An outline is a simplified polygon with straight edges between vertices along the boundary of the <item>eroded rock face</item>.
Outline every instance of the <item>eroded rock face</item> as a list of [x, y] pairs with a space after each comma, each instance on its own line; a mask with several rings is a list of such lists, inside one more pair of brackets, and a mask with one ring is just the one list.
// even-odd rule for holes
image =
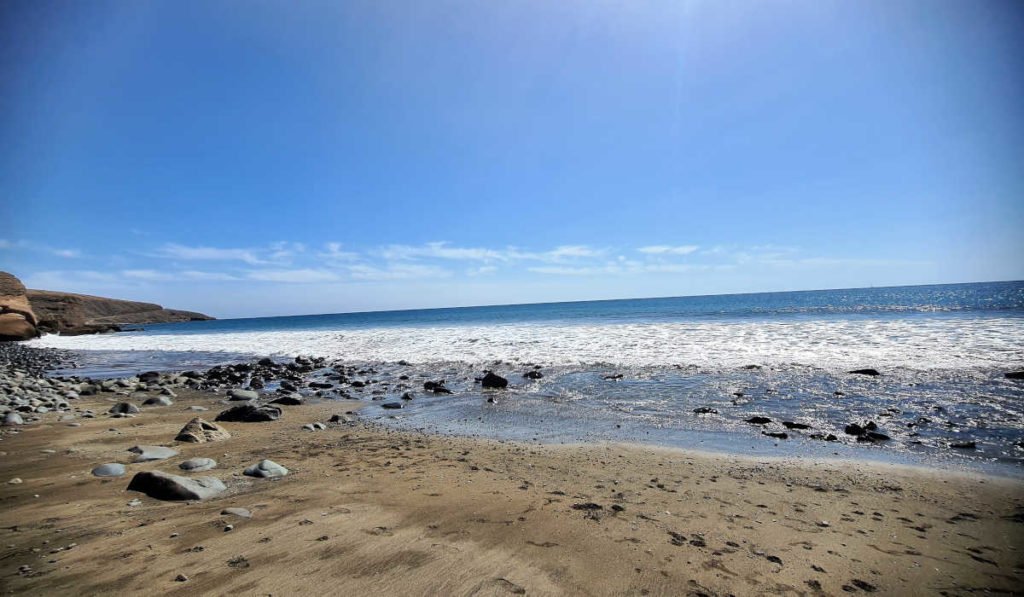
[[198, 417], [196, 417], [184, 426], [175, 438], [176, 441], [194, 443], [202, 443], [225, 440], [231, 437], [230, 433], [221, 426]]
[[139, 491], [155, 499], [171, 501], [198, 500], [208, 499], [226, 490], [226, 486], [219, 479], [212, 477], [189, 478], [156, 471], [145, 471], [138, 473], [134, 476], [127, 489], [131, 491]]
[[39, 335], [36, 328], [37, 318], [27, 296], [25, 287], [18, 278], [7, 272], [0, 272], [0, 341], [15, 341], [31, 339]]

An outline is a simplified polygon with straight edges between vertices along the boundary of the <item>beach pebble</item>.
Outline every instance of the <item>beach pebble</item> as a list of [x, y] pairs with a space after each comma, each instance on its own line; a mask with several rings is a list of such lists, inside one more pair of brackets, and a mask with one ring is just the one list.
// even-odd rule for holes
[[22, 479], [16, 477], [11, 479], [8, 482], [8, 484], [16, 485], [21, 484], [23, 483]]
[[3, 426], [12, 426], [23, 425], [24, 421], [20, 414], [16, 412], [10, 412], [5, 415], [3, 422]]
[[245, 469], [244, 474], [248, 476], [265, 478], [272, 477], [283, 477], [289, 473], [288, 469], [268, 459], [264, 459], [258, 463]]
[[118, 477], [123, 476], [126, 472], [126, 468], [123, 464], [117, 463], [108, 463], [96, 467], [90, 472], [97, 477]]
[[214, 459], [208, 458], [193, 458], [182, 462], [178, 465], [180, 469], [190, 472], [198, 472], [210, 470], [216, 467], [217, 463]]
[[287, 395], [282, 396], [270, 401], [271, 404], [277, 404], [293, 406], [299, 406], [304, 404], [304, 399], [299, 393], [292, 393]]
[[128, 486], [128, 491], [139, 491], [155, 499], [172, 501], [195, 500], [200, 500], [212, 497], [226, 490], [226, 486], [218, 479], [212, 477], [188, 478], [157, 471], [145, 471], [136, 474]]
[[113, 415], [121, 415], [136, 414], [140, 412], [140, 409], [134, 404], [126, 402], [119, 402], [110, 408], [107, 412]]
[[178, 574], [175, 578], [176, 583], [177, 582], [185, 582], [189, 581], [189, 577], [184, 574]]
[[243, 518], [251, 518], [252, 516], [251, 512], [248, 509], [236, 507], [225, 508], [225, 509], [221, 511], [221, 515], [228, 515], [235, 516]]
[[175, 438], [176, 441], [192, 443], [202, 443], [225, 440], [231, 437], [230, 433], [218, 424], [206, 421], [202, 418], [196, 417], [183, 427]]
[[136, 454], [135, 462], [144, 462], [167, 459], [179, 455], [176, 450], [170, 448], [158, 446], [139, 445], [128, 449], [128, 451]]
[[143, 402], [143, 406], [169, 406], [173, 405], [173, 401], [169, 397], [165, 396], [158, 396], [154, 397], [150, 397]]
[[259, 397], [258, 392], [252, 390], [236, 389], [230, 389], [227, 394], [230, 400], [235, 401], [248, 401], [257, 400]]
[[215, 421], [240, 422], [263, 422], [274, 421], [281, 417], [283, 411], [280, 408], [272, 406], [256, 406], [252, 404], [244, 404], [229, 409], [222, 412], [216, 417]]

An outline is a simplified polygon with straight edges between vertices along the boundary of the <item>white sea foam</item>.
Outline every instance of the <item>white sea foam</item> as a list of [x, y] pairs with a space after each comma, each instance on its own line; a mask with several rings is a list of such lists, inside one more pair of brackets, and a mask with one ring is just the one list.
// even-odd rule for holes
[[264, 331], [176, 335], [152, 333], [138, 333], [69, 337], [51, 335], [32, 341], [35, 346], [90, 350], [219, 351], [278, 356], [312, 355], [355, 361], [408, 361], [418, 363], [445, 361], [479, 363], [500, 360], [562, 365], [605, 363], [617, 365], [692, 365], [727, 368], [753, 364], [795, 364], [831, 369], [858, 367], [903, 367], [921, 370], [984, 367], [1019, 367], [1024, 364], [1024, 317], [961, 319], [833, 320], [777, 322], [707, 322], [591, 325], [501, 324], [483, 326], [403, 327], [332, 331]]

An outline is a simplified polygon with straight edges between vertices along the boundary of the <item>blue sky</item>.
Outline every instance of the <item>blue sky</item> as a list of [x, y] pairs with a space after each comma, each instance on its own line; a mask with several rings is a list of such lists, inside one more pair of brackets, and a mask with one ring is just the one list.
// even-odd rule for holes
[[0, 4], [0, 223], [0, 268], [21, 276], [29, 286], [149, 300], [222, 317], [1024, 278], [1024, 7], [1016, 1], [596, 2], [57, 2], [14, 0]]

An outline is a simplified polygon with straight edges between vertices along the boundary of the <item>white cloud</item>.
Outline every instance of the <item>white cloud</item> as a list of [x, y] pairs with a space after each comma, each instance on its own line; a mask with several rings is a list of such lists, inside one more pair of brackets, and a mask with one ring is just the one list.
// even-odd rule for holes
[[359, 260], [360, 256], [357, 252], [348, 251], [342, 250], [343, 244], [336, 242], [330, 242], [325, 244], [325, 250], [317, 255], [320, 257], [326, 259], [330, 262], [349, 262]]
[[81, 250], [77, 249], [50, 249], [51, 253], [56, 256], [66, 258], [78, 258], [82, 256]]
[[260, 265], [267, 264], [267, 261], [259, 258], [255, 250], [238, 248], [191, 247], [173, 243], [169, 243], [157, 250], [157, 256], [183, 260], [239, 261], [252, 265]]
[[230, 274], [218, 272], [211, 272], [191, 270], [181, 271], [176, 273], [187, 280], [206, 281], [226, 281], [239, 280], [239, 278]]
[[127, 278], [148, 281], [169, 281], [174, 279], [174, 276], [166, 272], [161, 272], [150, 269], [134, 269], [132, 270], [122, 270], [120, 274]]
[[340, 279], [336, 273], [330, 271], [317, 269], [278, 269], [276, 270], [255, 270], [248, 273], [248, 278], [257, 281], [289, 283], [333, 282]]
[[681, 245], [677, 246], [665, 245], [654, 245], [637, 248], [638, 252], [651, 255], [688, 255], [696, 252], [700, 247], [696, 245]]
[[370, 281], [391, 280], [424, 279], [446, 277], [452, 275], [449, 271], [435, 266], [414, 264], [390, 264], [384, 268], [380, 268], [361, 264], [348, 266], [352, 279]]
[[487, 266], [483, 266], [472, 268], [466, 269], [466, 275], [473, 277], [488, 275], [494, 274], [499, 269], [495, 266], [485, 265]]
[[468, 248], [452, 247], [448, 242], [431, 242], [421, 246], [399, 245], [389, 245], [380, 250], [380, 255], [388, 261], [427, 258], [454, 260], [487, 261], [504, 261], [509, 258], [503, 251], [481, 248]]

